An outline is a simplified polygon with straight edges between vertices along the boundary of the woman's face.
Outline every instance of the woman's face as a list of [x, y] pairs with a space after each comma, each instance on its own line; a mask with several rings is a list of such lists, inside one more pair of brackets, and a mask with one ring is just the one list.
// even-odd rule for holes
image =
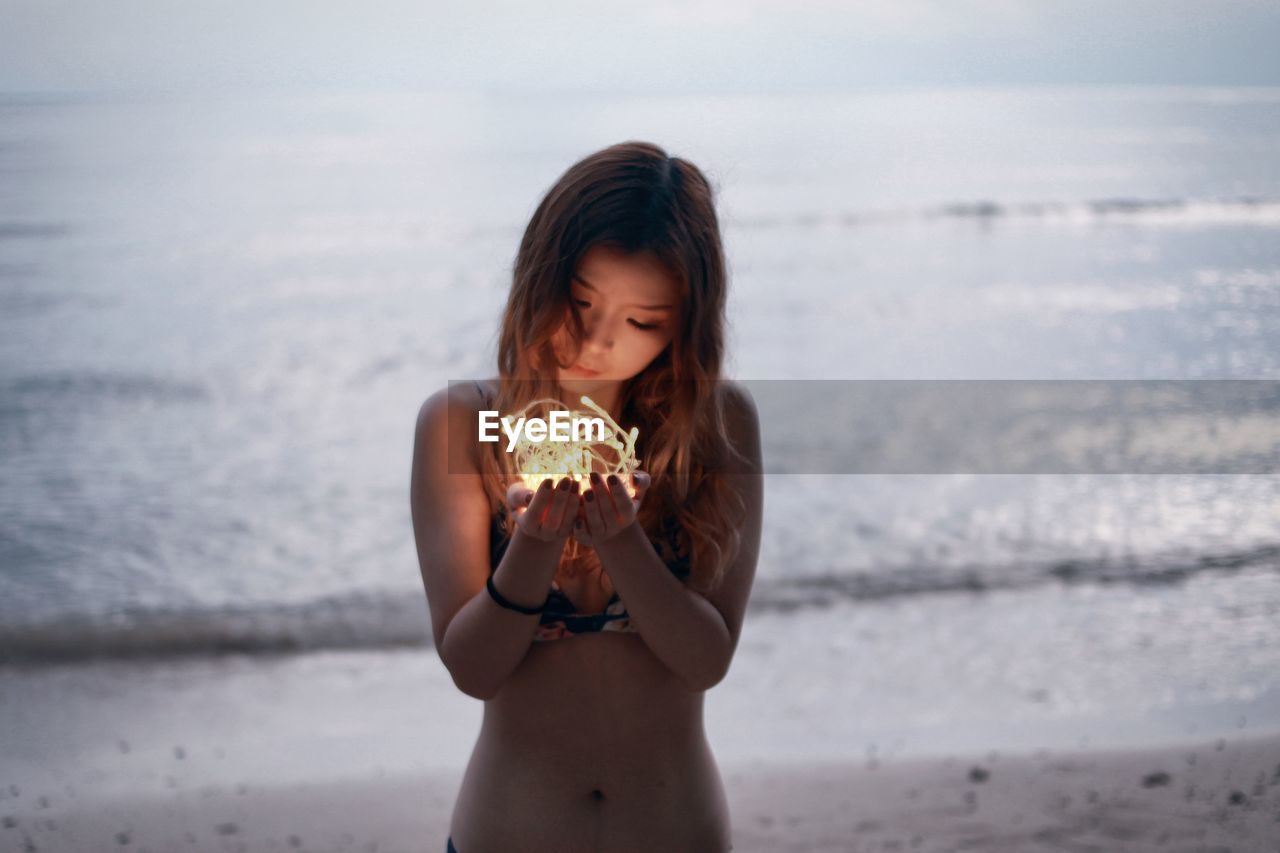
[[[558, 382], [568, 391], [587, 394], [594, 390], [630, 379], [650, 364], [673, 340], [680, 318], [679, 287], [650, 254], [626, 255], [611, 247], [594, 246], [582, 256], [571, 284], [572, 297], [583, 320], [584, 338], [578, 360], [568, 369], [558, 369]], [[561, 327], [554, 340], [555, 352], [565, 361], [571, 351], [568, 325]]]

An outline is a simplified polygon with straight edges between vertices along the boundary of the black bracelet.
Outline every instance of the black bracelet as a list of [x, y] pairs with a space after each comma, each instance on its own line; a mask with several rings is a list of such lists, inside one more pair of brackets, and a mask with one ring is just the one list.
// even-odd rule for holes
[[544, 611], [550, 600], [550, 594], [544, 603], [540, 607], [528, 608], [511, 602], [502, 596], [497, 590], [493, 582], [493, 575], [490, 574], [486, 583], [487, 588], [490, 595], [496, 603], [505, 608], [510, 609], [525, 614], [538, 614]]

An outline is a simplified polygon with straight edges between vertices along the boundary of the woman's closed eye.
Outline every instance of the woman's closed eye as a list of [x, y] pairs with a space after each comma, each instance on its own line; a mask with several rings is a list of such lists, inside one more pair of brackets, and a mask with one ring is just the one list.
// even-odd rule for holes
[[[659, 329], [661, 324], [646, 324], [632, 319], [628, 321], [636, 328], [643, 331], [653, 331]], [[587, 308], [591, 307], [591, 303], [587, 301], [579, 299], [574, 299], [574, 302], [581, 307]]]

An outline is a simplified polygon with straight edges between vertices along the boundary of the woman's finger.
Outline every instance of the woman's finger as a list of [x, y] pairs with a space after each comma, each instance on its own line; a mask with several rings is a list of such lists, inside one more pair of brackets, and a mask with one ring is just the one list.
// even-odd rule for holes
[[[575, 534], [583, 544], [591, 544], [592, 537], [594, 532], [591, 528], [590, 514], [588, 508], [594, 501], [594, 497], [589, 487], [584, 491], [578, 507], [578, 517], [575, 523]], [[587, 496], [591, 496], [590, 501]]]
[[584, 509], [586, 516], [590, 533], [593, 538], [602, 538], [606, 532], [605, 519], [602, 513], [602, 498], [597, 488], [594, 484], [586, 496]]
[[543, 480], [535, 492], [526, 514], [530, 522], [536, 525], [540, 525], [543, 517], [552, 501], [553, 495], [552, 481], [548, 478]]
[[556, 533], [562, 537], [570, 535], [578, 516], [579, 492], [579, 485], [576, 481], [572, 481], [568, 491], [568, 495], [561, 520]]
[[508, 509], [513, 512], [523, 512], [527, 509], [534, 495], [534, 491], [528, 488], [522, 483], [513, 483], [507, 491], [506, 500]]
[[611, 474], [608, 481], [610, 490], [619, 523], [628, 518], [628, 514], [632, 507], [632, 498], [627, 489], [626, 485], [620, 477], [615, 474]]
[[614, 475], [610, 475], [608, 480], [598, 474], [594, 474], [597, 491], [597, 501], [602, 505], [598, 508], [606, 520], [615, 520], [617, 516], [617, 509], [613, 495], [614, 483], [618, 480]]
[[545, 529], [556, 531], [561, 527], [565, 516], [571, 495], [572, 481], [568, 476], [559, 481], [555, 490], [555, 495], [544, 524]]
[[651, 478], [647, 473], [638, 469], [633, 472], [632, 482], [635, 489], [634, 503], [638, 506], [642, 503], [645, 495], [651, 484]]

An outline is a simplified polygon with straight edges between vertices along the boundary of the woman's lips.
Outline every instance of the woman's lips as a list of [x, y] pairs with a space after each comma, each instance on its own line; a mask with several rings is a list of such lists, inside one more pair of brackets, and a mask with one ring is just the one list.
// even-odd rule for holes
[[600, 375], [601, 371], [592, 370], [579, 366], [574, 366], [567, 371], [586, 378], [593, 378]]

